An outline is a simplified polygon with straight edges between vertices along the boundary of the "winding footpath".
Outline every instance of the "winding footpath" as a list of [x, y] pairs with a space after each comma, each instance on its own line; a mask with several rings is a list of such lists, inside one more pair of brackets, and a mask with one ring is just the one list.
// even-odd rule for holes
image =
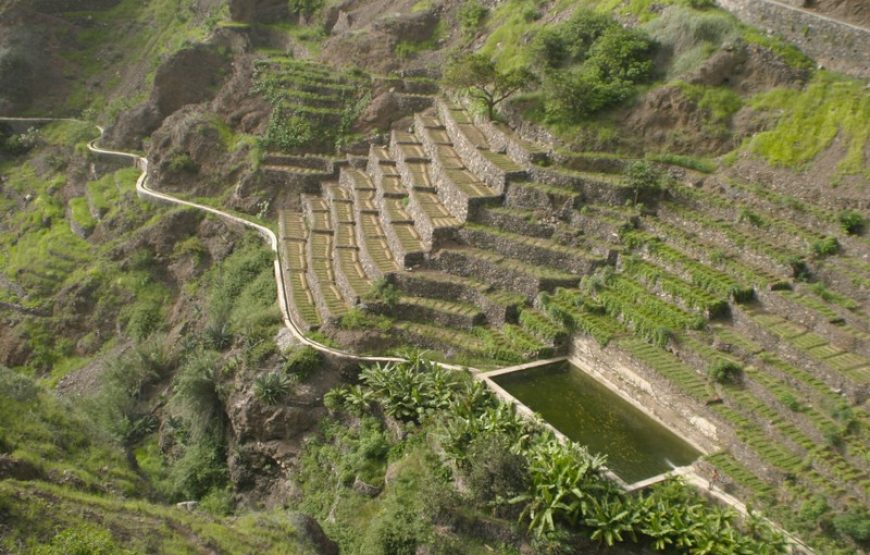
[[[209, 206], [189, 201], [152, 189], [148, 182], [148, 159], [133, 153], [101, 148], [98, 144], [104, 134], [104, 127], [95, 124], [100, 133], [99, 137], [89, 142], [87, 146], [90, 152], [101, 155], [129, 160], [141, 171], [136, 183], [136, 190], [140, 198], [197, 209], [216, 216], [226, 221], [244, 226], [254, 230], [268, 243], [275, 256], [274, 269], [277, 291], [277, 297], [285, 326], [299, 343], [306, 345], [324, 354], [346, 360], [367, 363], [400, 363], [409, 361], [404, 357], [370, 356], [358, 355], [347, 351], [325, 345], [306, 336], [291, 318], [286, 294], [288, 285], [285, 279], [278, 248], [278, 238], [272, 230], [260, 224]], [[608, 476], [629, 492], [644, 488], [662, 480], [665, 476], [676, 475], [707, 495], [732, 508], [745, 517], [751, 516], [751, 512], [744, 503], [698, 474], [692, 466], [677, 468], [672, 472], [633, 484], [627, 484], [613, 472], [607, 471]], [[434, 361], [438, 366], [450, 370], [468, 370], [478, 379], [482, 380], [502, 399], [516, 405], [520, 413], [532, 416], [532, 411], [508, 395], [488, 375], [553, 362], [554, 359], [531, 362], [515, 367], [486, 372], [472, 367], [456, 365]], [[798, 538], [775, 523], [764, 518], [790, 541], [795, 552], [813, 554], [813, 550]], [[74, 118], [32, 118], [0, 117], [0, 121], [44, 123], [60, 121], [88, 123]], [[546, 424], [557, 436], [566, 441], [571, 441], [547, 422]]]

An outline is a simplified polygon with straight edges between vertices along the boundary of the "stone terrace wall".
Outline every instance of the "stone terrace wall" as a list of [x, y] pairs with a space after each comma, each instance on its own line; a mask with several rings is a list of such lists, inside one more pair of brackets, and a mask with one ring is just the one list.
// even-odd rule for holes
[[740, 19], [755, 26], [775, 31], [797, 45], [806, 53], [826, 67], [861, 78], [870, 79], [870, 30], [806, 11], [787, 4], [773, 0], [716, 0], [721, 7], [732, 12]]

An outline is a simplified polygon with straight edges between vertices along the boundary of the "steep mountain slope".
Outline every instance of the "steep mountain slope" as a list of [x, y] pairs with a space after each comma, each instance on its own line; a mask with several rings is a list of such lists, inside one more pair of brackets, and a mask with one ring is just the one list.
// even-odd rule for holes
[[[76, 115], [108, 125], [106, 143], [148, 154], [151, 186], [264, 223], [277, 232], [291, 318], [318, 341], [363, 353], [405, 352], [411, 345], [447, 362], [484, 368], [578, 352], [630, 368], [670, 404], [708, 426], [675, 425], [717, 447], [694, 468], [826, 554], [866, 549], [868, 328], [866, 291], [870, 97], [863, 82], [820, 69], [799, 50], [701, 1], [459, 2], [301, 2], [234, 0], [9, 1], [0, 6], [0, 114]], [[254, 237], [200, 213], [149, 204], [135, 197], [136, 170], [88, 153], [89, 123], [15, 123], [0, 127], [0, 316], [2, 402], [0, 446], [0, 546], [11, 552], [68, 552], [74, 548], [150, 552], [335, 552], [316, 522], [282, 509], [298, 506], [316, 516], [344, 553], [454, 553], [583, 551], [595, 543], [619, 543], [626, 552], [652, 552], [670, 544], [651, 532], [652, 505], [683, 505], [706, 534], [733, 517], [706, 508], [682, 486], [655, 488], [641, 507], [606, 489], [595, 475], [582, 485], [602, 496], [566, 513], [554, 504], [550, 529], [536, 516], [555, 477], [517, 418], [470, 385], [428, 384], [429, 366], [398, 367], [389, 378], [369, 369], [361, 387], [331, 389], [357, 379], [359, 367], [293, 344], [279, 322], [271, 253]], [[570, 446], [559, 457], [575, 468], [589, 461]], [[491, 88], [510, 93], [492, 105], [496, 121], [484, 116]], [[458, 70], [471, 67], [491, 81], [470, 83]], [[198, 500], [194, 513], [171, 505]]]

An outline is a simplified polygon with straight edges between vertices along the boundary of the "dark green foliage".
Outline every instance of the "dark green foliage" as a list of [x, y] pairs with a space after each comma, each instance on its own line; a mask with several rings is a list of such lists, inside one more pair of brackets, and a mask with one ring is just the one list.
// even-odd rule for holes
[[590, 66], [582, 66], [577, 68], [568, 69], [550, 74], [544, 82], [545, 110], [547, 117], [553, 121], [561, 121], [574, 122], [626, 100], [634, 91], [630, 83], [620, 80], [605, 80], [598, 67]]
[[464, 34], [468, 36], [473, 35], [479, 28], [488, 14], [488, 9], [477, 0], [467, 0], [460, 8], [458, 14], [461, 29]]
[[169, 162], [168, 169], [174, 173], [187, 173], [194, 174], [199, 171], [199, 167], [187, 152], [183, 153], [178, 153], [172, 156]]
[[315, 373], [322, 366], [322, 356], [320, 352], [309, 346], [303, 346], [295, 349], [286, 355], [284, 366], [284, 372], [289, 375], [296, 376], [298, 380], [305, 381]]
[[707, 370], [707, 374], [712, 381], [722, 384], [737, 384], [741, 381], [743, 373], [743, 368], [735, 362], [723, 360], [719, 360], [712, 364]]
[[870, 540], [870, 512], [865, 508], [856, 507], [847, 512], [833, 517], [833, 524], [837, 532], [848, 537], [865, 546]]
[[634, 93], [634, 85], [649, 78], [652, 71], [651, 55], [653, 47], [652, 41], [640, 31], [623, 28], [610, 17], [579, 9], [567, 22], [546, 28], [537, 34], [533, 47], [536, 56], [544, 68], [543, 76], [544, 110], [548, 119], [561, 122], [574, 122], [624, 101]]
[[837, 218], [843, 230], [850, 235], [862, 235], [865, 225], [865, 217], [859, 212], [851, 210], [844, 210], [838, 214]]
[[302, 15], [307, 18], [309, 17], [322, 8], [324, 4], [324, 0], [288, 0], [291, 13]]
[[557, 68], [585, 61], [593, 44], [608, 30], [618, 25], [615, 20], [606, 15], [593, 12], [588, 10], [578, 9], [569, 20], [561, 24], [544, 28], [535, 37], [532, 48], [537, 59], [549, 68]]
[[795, 256], [788, 259], [787, 261], [792, 272], [792, 277], [799, 281], [808, 281], [811, 277], [811, 272], [804, 259], [800, 257]]
[[379, 279], [373, 283], [371, 289], [366, 296], [366, 300], [382, 303], [391, 308], [395, 306], [398, 302], [401, 296], [400, 290], [395, 286], [384, 279]]
[[636, 195], [645, 192], [653, 192], [662, 190], [666, 182], [664, 173], [657, 167], [645, 161], [640, 160], [629, 163], [625, 171], [628, 185], [634, 189]]
[[290, 382], [288, 378], [284, 373], [278, 372], [271, 372], [258, 376], [254, 379], [253, 389], [255, 397], [260, 401], [268, 405], [277, 405], [285, 398], [290, 389]]
[[24, 154], [31, 150], [39, 143], [40, 137], [39, 131], [34, 128], [29, 128], [25, 133], [17, 134], [13, 133], [0, 126], [0, 152], [3, 152], [14, 155], [19, 155]]
[[528, 488], [525, 459], [511, 448], [508, 435], [492, 434], [478, 434], [467, 447], [467, 455], [464, 475], [467, 483], [475, 499], [485, 507], [491, 507], [503, 515], [516, 517], [517, 513], [512, 515], [510, 509], [517, 507], [507, 502], [524, 493]]
[[182, 457], [173, 463], [170, 473], [170, 477], [174, 499], [199, 499], [207, 494], [214, 488], [222, 488], [226, 483], [228, 475], [225, 450], [221, 441], [213, 438], [207, 438], [187, 446]]
[[827, 256], [836, 254], [840, 251], [840, 246], [836, 238], [831, 236], [828, 236], [821, 239], [814, 241], [811, 246], [812, 252], [817, 256]]
[[359, 378], [382, 402], [385, 413], [401, 421], [418, 421], [427, 413], [446, 408], [449, 404], [453, 390], [457, 383], [450, 372], [425, 359], [417, 359], [413, 363], [397, 365], [375, 365], [365, 368]]
[[[364, 400], [363, 413], [380, 409], [389, 414], [401, 406], [405, 431], [411, 435], [391, 449], [391, 453], [420, 452], [421, 441], [437, 441], [441, 451], [453, 462], [471, 492], [466, 507], [487, 507], [501, 516], [516, 511], [532, 533], [536, 547], [547, 553], [566, 552], [570, 535], [578, 533], [606, 545], [636, 540], [660, 550], [702, 545], [711, 552], [731, 553], [742, 552], [783, 553], [785, 543], [763, 523], [752, 521], [748, 530], [738, 530], [735, 513], [706, 506], [694, 492], [676, 480], [653, 487], [643, 494], [628, 496], [602, 475], [604, 458], [592, 455], [584, 448], [571, 442], [561, 442], [544, 427], [519, 415], [513, 406], [498, 401], [483, 385], [458, 372], [449, 385], [435, 386], [436, 378], [426, 379], [420, 373], [432, 373], [436, 367], [415, 362], [364, 369], [363, 375], [374, 373], [378, 378], [365, 380], [357, 392]], [[433, 496], [428, 488], [437, 483], [440, 496], [435, 496], [428, 505], [441, 506], [451, 483], [430, 480], [405, 490], [400, 498], [395, 489], [368, 530], [362, 553], [414, 553], [420, 542], [431, 541], [431, 521], [436, 514], [430, 506], [416, 509], [417, 518], [407, 508]], [[421, 406], [415, 410], [406, 393], [421, 400]], [[317, 463], [324, 467], [331, 462], [324, 458]], [[368, 382], [379, 382], [378, 388], [370, 388]], [[348, 450], [337, 445], [332, 453]], [[347, 399], [349, 389], [339, 394]], [[401, 499], [400, 507], [392, 504]]]

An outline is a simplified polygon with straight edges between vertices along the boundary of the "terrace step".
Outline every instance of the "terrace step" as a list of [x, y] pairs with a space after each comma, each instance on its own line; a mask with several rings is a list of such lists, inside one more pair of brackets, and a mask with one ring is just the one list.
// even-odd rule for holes
[[350, 304], [355, 305], [360, 303], [362, 298], [372, 290], [372, 284], [367, 275], [360, 260], [357, 248], [342, 248], [336, 247], [334, 257], [335, 281], [344, 298], [348, 300]]
[[359, 257], [366, 274], [373, 280], [379, 279], [387, 275], [400, 270], [399, 265], [394, 257], [378, 217], [372, 214], [362, 214], [357, 226], [358, 242], [360, 246]]
[[529, 210], [537, 210], [544, 211], [562, 219], [569, 219], [576, 208], [582, 204], [582, 194], [570, 188], [530, 181], [512, 181], [508, 184], [505, 196], [505, 206]]
[[262, 166], [283, 167], [305, 169], [332, 175], [337, 165], [341, 161], [332, 157], [311, 155], [294, 155], [277, 152], [268, 152], [264, 154], [262, 161]]
[[455, 356], [457, 350], [465, 355], [478, 358], [487, 358], [487, 351], [480, 339], [471, 333], [448, 329], [443, 327], [419, 322], [404, 321], [398, 323], [396, 327], [404, 337], [405, 341], [416, 346], [433, 349], [448, 354], [448, 361], [451, 353]]
[[622, 205], [629, 201], [635, 201], [648, 202], [655, 199], [649, 196], [648, 192], [639, 193], [636, 189], [628, 185], [624, 178], [614, 174], [590, 172], [580, 172], [557, 166], [539, 166], [535, 165], [529, 171], [531, 180], [558, 188], [566, 188], [579, 194], [581, 200], [585, 203], [608, 205]]
[[527, 176], [526, 170], [506, 155], [490, 150], [490, 144], [486, 137], [474, 124], [471, 118], [462, 107], [449, 105], [440, 99], [436, 104], [438, 118], [442, 123], [459, 157], [467, 169], [477, 176], [497, 194], [504, 193], [508, 181], [523, 178]]
[[278, 225], [279, 231], [278, 235], [280, 239], [295, 239], [304, 241], [307, 234], [307, 228], [306, 228], [303, 214], [295, 211], [287, 210], [279, 210], [278, 217]]
[[329, 205], [326, 201], [321, 198], [309, 195], [302, 195], [302, 201], [303, 211], [308, 222], [308, 228], [311, 234], [326, 234], [331, 236], [333, 232], [333, 228]]
[[589, 274], [597, 268], [608, 264], [607, 259], [573, 247], [569, 247], [543, 238], [522, 235], [477, 224], [468, 223], [458, 234], [467, 245], [496, 252], [507, 257], [518, 259], [537, 265], [559, 269], [575, 274]]
[[304, 330], [312, 330], [320, 326], [321, 320], [308, 280], [307, 273], [306, 243], [307, 231], [302, 213], [281, 210], [279, 214], [279, 251], [281, 255], [282, 269], [285, 275], [286, 288], [284, 292], [291, 319]]
[[484, 323], [486, 316], [474, 305], [434, 298], [415, 296], [402, 296], [390, 312], [401, 319], [435, 323], [454, 329], [462, 329], [469, 330], [473, 327]]
[[462, 159], [450, 143], [444, 141], [450, 138], [438, 136], [444, 129], [436, 117], [417, 114], [415, 118], [416, 136], [420, 138], [425, 151], [431, 159], [431, 168], [440, 198], [451, 213], [461, 221], [465, 221], [478, 207], [492, 203], [502, 196], [467, 169]]
[[516, 321], [519, 306], [525, 303], [525, 296], [498, 289], [491, 285], [483, 283], [472, 278], [433, 271], [416, 271], [410, 272], [399, 272], [391, 278], [397, 287], [414, 295], [447, 300], [457, 300], [475, 305], [482, 311], [490, 325], [500, 325], [508, 321]]
[[442, 249], [433, 258], [431, 266], [444, 272], [465, 277], [470, 277], [490, 283], [499, 288], [523, 294], [530, 303], [542, 291], [551, 291], [558, 287], [576, 287], [581, 277], [561, 271], [527, 263], [495, 253], [470, 247]]
[[630, 161], [624, 158], [619, 155], [605, 152], [574, 152], [558, 150], [552, 154], [553, 161], [564, 168], [575, 171], [602, 174], [620, 174], [624, 172]]

